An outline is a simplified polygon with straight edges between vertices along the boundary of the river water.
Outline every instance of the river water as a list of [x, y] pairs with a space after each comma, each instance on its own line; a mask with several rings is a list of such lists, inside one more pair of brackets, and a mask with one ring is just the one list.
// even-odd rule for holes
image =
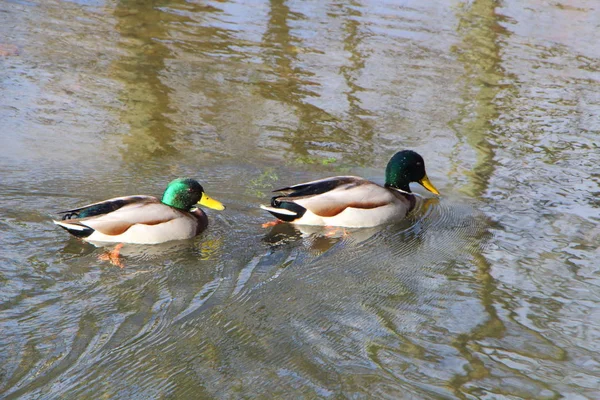
[[[76, 398], [321, 398], [600, 399], [600, 57], [600, 4], [595, 0], [350, 1], [250, 0], [224, 1], [111, 1], [3, 0], [0, 11], [0, 397], [33, 399]], [[356, 174], [381, 182], [388, 158], [402, 148], [413, 148], [425, 157], [429, 178], [442, 193], [401, 224], [346, 232], [260, 225], [273, 219], [259, 208], [274, 188], [333, 175]], [[154, 246], [124, 246], [122, 269], [98, 258], [105, 250], [70, 237], [49, 220], [57, 211], [124, 194], [161, 194], [167, 182], [178, 176], [197, 177], [209, 194], [227, 205], [225, 212], [209, 211], [210, 229], [193, 240]]]

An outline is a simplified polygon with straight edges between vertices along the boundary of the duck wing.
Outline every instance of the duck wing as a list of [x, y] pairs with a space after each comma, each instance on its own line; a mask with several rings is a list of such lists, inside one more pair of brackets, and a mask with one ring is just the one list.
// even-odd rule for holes
[[362, 178], [354, 176], [336, 176], [303, 183], [275, 190], [272, 192], [280, 192], [285, 193], [286, 197], [304, 197], [322, 194], [347, 185], [353, 185], [360, 181], [365, 181]]
[[67, 220], [77, 218], [87, 218], [111, 213], [125, 206], [135, 204], [139, 205], [160, 202], [155, 197], [151, 196], [138, 195], [136, 196], [127, 196], [114, 198], [72, 209], [58, 212], [57, 214], [62, 215], [62, 220]]

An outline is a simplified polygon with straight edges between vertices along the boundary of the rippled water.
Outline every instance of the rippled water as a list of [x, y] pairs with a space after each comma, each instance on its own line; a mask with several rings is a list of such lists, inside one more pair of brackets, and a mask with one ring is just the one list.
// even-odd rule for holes
[[[600, 398], [600, 201], [600, 48], [597, 41], [600, 6], [593, 0], [555, 2], [474, 0], [469, 2], [375, 1], [44, 1], [10, 0], [0, 3], [0, 392], [2, 398], [299, 398]], [[288, 225], [261, 228], [271, 218], [257, 207], [275, 187], [337, 174], [358, 174], [381, 183], [388, 158], [400, 148], [414, 148], [425, 157], [429, 177], [442, 193], [401, 224], [361, 230], [296, 229]], [[223, 213], [209, 211], [210, 229], [194, 240], [154, 246], [125, 245], [123, 270], [97, 258], [106, 250], [75, 240], [49, 222], [53, 212], [124, 194], [160, 194], [169, 180], [185, 174], [199, 179], [209, 194], [229, 206]]]

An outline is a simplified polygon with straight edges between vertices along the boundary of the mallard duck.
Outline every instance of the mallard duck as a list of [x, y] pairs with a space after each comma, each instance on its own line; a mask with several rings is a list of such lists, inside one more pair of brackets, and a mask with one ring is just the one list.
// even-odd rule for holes
[[415, 207], [418, 198], [410, 191], [409, 182], [417, 182], [434, 194], [440, 194], [427, 177], [424, 160], [418, 153], [410, 150], [403, 150], [396, 153], [387, 164], [385, 185], [383, 186], [357, 176], [337, 176], [299, 184], [274, 190], [285, 194], [272, 197], [270, 206], [261, 205], [261, 208], [266, 210], [280, 220], [297, 224], [346, 227], [371, 227], [401, 220]]
[[197, 204], [218, 210], [223, 210], [224, 206], [216, 200], [212, 199], [205, 194], [203, 188], [196, 180], [188, 178], [179, 178], [170, 182], [165, 190], [161, 200], [151, 196], [139, 195], [114, 198], [74, 209], [61, 212], [63, 220], [52, 221], [75, 236], [90, 242], [101, 242], [149, 244], [161, 243], [173, 240], [189, 239], [201, 233], [208, 226], [208, 219], [206, 215], [201, 209], [196, 207]]

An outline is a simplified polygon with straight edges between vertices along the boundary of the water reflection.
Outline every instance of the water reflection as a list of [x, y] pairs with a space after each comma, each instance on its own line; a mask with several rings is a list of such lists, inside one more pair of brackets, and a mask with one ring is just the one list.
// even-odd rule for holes
[[297, 118], [297, 123], [289, 129], [284, 129], [280, 139], [290, 145], [289, 149], [295, 157], [299, 157], [300, 160], [309, 158], [310, 154], [308, 146], [319, 138], [322, 138], [325, 128], [324, 124], [336, 119], [325, 111], [305, 101], [304, 98], [317, 95], [310, 91], [310, 87], [317, 84], [310, 80], [311, 74], [301, 68], [298, 64], [297, 57], [301, 40], [291, 36], [289, 24], [292, 20], [307, 18], [300, 13], [291, 13], [290, 9], [285, 0], [271, 0], [269, 18], [263, 40], [263, 55], [265, 62], [272, 70], [272, 76], [270, 82], [260, 85], [259, 89], [264, 98], [278, 101], [290, 106]]
[[[295, 36], [290, 25], [301, 26], [309, 24], [311, 18], [298, 11], [292, 11], [284, 0], [271, 0], [269, 18], [263, 39], [262, 54], [266, 63], [272, 70], [269, 81], [261, 83], [258, 88], [264, 98], [277, 101], [289, 106], [297, 119], [295, 124], [287, 127], [281, 127], [275, 138], [289, 144], [290, 161], [300, 163], [313, 163], [332, 157], [337, 160], [340, 153], [345, 153], [345, 161], [354, 165], [365, 165], [372, 160], [372, 149], [369, 141], [372, 136], [372, 126], [367, 118], [371, 113], [362, 109], [357, 94], [361, 89], [356, 81], [364, 65], [366, 56], [359, 50], [361, 38], [358, 7], [356, 3], [346, 6], [335, 6], [335, 12], [332, 16], [342, 19], [345, 35], [340, 38], [344, 44], [344, 48], [349, 54], [349, 64], [343, 63], [335, 74], [341, 74], [345, 82], [347, 104], [341, 103], [322, 105], [323, 100], [316, 101], [323, 95], [328, 95], [340, 89], [336, 83], [327, 80], [325, 76], [315, 75], [311, 67], [322, 59], [322, 52], [305, 44], [302, 36]], [[340, 51], [332, 47], [331, 51]]]
[[[404, 1], [327, 3], [298, 1], [124, 1], [109, 3], [50, 0], [36, 3], [11, 1], [0, 4], [0, 32], [20, 53], [2, 59], [2, 94], [10, 107], [3, 107], [0, 207], [0, 290], [0, 396], [7, 398], [113, 398], [288, 397], [466, 398], [491, 397], [552, 398], [598, 397], [597, 311], [598, 173], [598, 57], [592, 6], [575, 8], [541, 2], [471, 1], [452, 7], [443, 2]], [[361, 230], [333, 231], [281, 225], [266, 231], [259, 226], [267, 217], [256, 205], [278, 181], [299, 182], [328, 175], [342, 167], [355, 174], [382, 177], [380, 167], [400, 146], [424, 149], [435, 184], [452, 179], [441, 196], [404, 224]], [[180, 172], [198, 177], [231, 207], [195, 240], [154, 247], [125, 246], [123, 270], [96, 259], [103, 250], [71, 239], [51, 224], [47, 214], [59, 204], [83, 204], [120, 194], [160, 192], [165, 182]]]
[[362, 49], [366, 47], [364, 40], [367, 34], [359, 21], [365, 19], [361, 10], [362, 2], [350, 1], [348, 5], [340, 5], [340, 13], [345, 17], [344, 30], [346, 34], [343, 40], [345, 50], [349, 52], [349, 65], [340, 67], [340, 74], [344, 77], [347, 87], [346, 96], [349, 106], [345, 114], [351, 122], [345, 129], [352, 129], [361, 140], [360, 145], [352, 152], [356, 155], [350, 159], [355, 166], [371, 162], [373, 151], [372, 141], [374, 134], [372, 118], [376, 115], [363, 107], [360, 95], [368, 90], [359, 84], [361, 73], [365, 68], [368, 56]]
[[[508, 20], [498, 12], [499, 2], [491, 0], [481, 0], [462, 5], [458, 13], [459, 19], [458, 32], [462, 38], [462, 43], [454, 48], [465, 68], [463, 102], [458, 118], [452, 123], [458, 137], [463, 137], [475, 152], [476, 158], [469, 174], [469, 182], [463, 186], [462, 190], [472, 196], [483, 197], [488, 189], [495, 170], [494, 149], [491, 138], [497, 130], [495, 125], [501, 113], [497, 99], [502, 95], [508, 98], [514, 89], [510, 82], [515, 80], [505, 72], [502, 62], [502, 45], [509, 33], [502, 25]], [[499, 310], [511, 310], [510, 294], [498, 288], [498, 284], [491, 274], [492, 264], [481, 251], [474, 251], [474, 261], [478, 268], [477, 278], [481, 285], [479, 291], [481, 302], [488, 316], [487, 320], [468, 333], [459, 335], [454, 341], [454, 345], [469, 363], [467, 374], [453, 377], [451, 384], [457, 395], [469, 393], [472, 386], [489, 386], [503, 388], [495, 393], [520, 397], [536, 397], [557, 396], [546, 383], [517, 372], [504, 362], [492, 362], [484, 355], [493, 350], [520, 355], [526, 357], [543, 358], [547, 357], [560, 359], [564, 352], [541, 335], [516, 321]], [[521, 340], [515, 340], [516, 336], [525, 339], [534, 350], [531, 354]], [[508, 373], [512, 378], [508, 381], [503, 379]], [[464, 156], [464, 150], [456, 153]]]
[[[123, 139], [124, 148], [120, 151], [125, 161], [135, 163], [153, 157], [158, 157], [174, 153], [175, 149], [173, 142], [175, 133], [170, 115], [176, 111], [171, 105], [169, 97], [171, 90], [163, 81], [166, 70], [165, 60], [172, 57], [172, 52], [164, 42], [168, 37], [167, 24], [164, 20], [166, 15], [155, 3], [141, 0], [122, 0], [117, 3], [113, 13], [117, 21], [115, 27], [120, 36], [118, 44], [122, 49], [122, 55], [111, 67], [113, 77], [124, 85], [118, 99], [121, 104], [119, 116], [122, 122], [129, 130]], [[187, 18], [179, 17], [181, 23], [185, 22]]]
[[[457, 30], [463, 42], [453, 48], [464, 67], [465, 72], [462, 78], [464, 83], [461, 97], [463, 102], [459, 109], [459, 117], [451, 123], [459, 138], [465, 138], [467, 144], [475, 151], [476, 159], [471, 169], [467, 174], [469, 181], [461, 190], [472, 196], [482, 196], [489, 185], [489, 180], [494, 171], [494, 150], [488, 138], [489, 134], [494, 128], [494, 123], [499, 115], [496, 97], [509, 87], [506, 83], [508, 79], [504, 70], [500, 53], [502, 39], [508, 32], [500, 25], [504, 17], [497, 12], [498, 2], [494, 0], [479, 0], [461, 6], [458, 13], [459, 21]], [[464, 150], [456, 152], [464, 157]]]
[[[458, 117], [452, 124], [459, 138], [465, 137], [467, 142], [475, 152], [476, 159], [469, 175], [469, 182], [461, 189], [473, 196], [482, 196], [487, 188], [494, 169], [494, 151], [488, 139], [489, 132], [493, 129], [493, 121], [500, 115], [495, 104], [495, 99], [501, 89], [500, 80], [505, 79], [500, 56], [500, 35], [506, 34], [499, 23], [501, 16], [497, 13], [498, 3], [493, 0], [481, 0], [463, 4], [458, 13], [459, 21], [458, 30], [463, 42], [454, 48], [465, 69], [464, 79], [463, 100]], [[483, 306], [489, 318], [470, 332], [459, 335], [453, 343], [461, 354], [469, 363], [468, 373], [455, 376], [451, 381], [451, 386], [456, 394], [460, 394], [471, 382], [487, 378], [490, 374], [489, 368], [471, 349], [471, 344], [488, 337], [501, 337], [505, 331], [505, 327], [496, 310], [493, 294], [497, 289], [496, 283], [490, 273], [490, 264], [480, 252], [474, 249], [474, 261], [478, 269], [476, 277], [481, 284], [479, 295]], [[464, 156], [464, 150], [456, 153]]]

